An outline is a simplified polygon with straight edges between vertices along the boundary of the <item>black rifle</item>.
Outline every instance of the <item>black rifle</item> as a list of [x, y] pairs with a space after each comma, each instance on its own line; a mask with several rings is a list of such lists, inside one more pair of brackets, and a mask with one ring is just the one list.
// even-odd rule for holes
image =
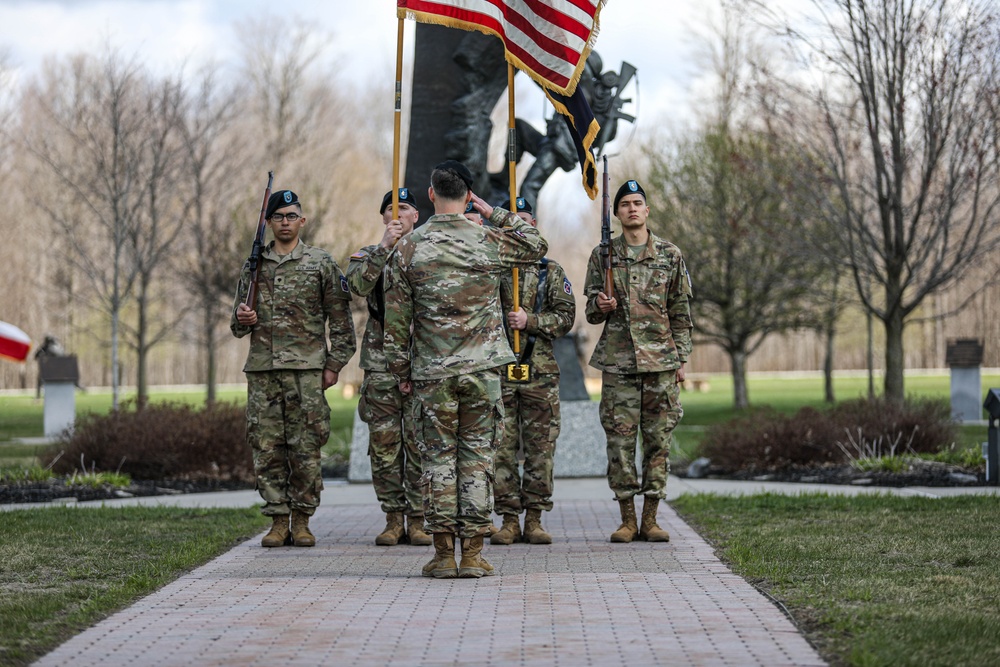
[[601, 262], [604, 273], [604, 294], [611, 299], [613, 295], [613, 281], [611, 265], [611, 220], [608, 167], [607, 155], [603, 155], [602, 209], [602, 221], [600, 250]]
[[267, 186], [264, 193], [255, 236], [248, 262], [250, 273], [250, 282], [244, 303], [252, 310], [256, 310], [256, 305], [259, 283], [259, 262], [263, 247], [266, 228], [266, 209], [271, 193], [273, 178], [273, 172], [269, 170]]

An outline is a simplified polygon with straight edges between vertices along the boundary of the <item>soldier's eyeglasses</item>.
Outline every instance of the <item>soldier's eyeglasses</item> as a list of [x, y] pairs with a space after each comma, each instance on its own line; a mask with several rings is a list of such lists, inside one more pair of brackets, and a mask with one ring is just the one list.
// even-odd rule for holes
[[290, 222], [294, 222], [303, 217], [296, 213], [282, 214], [278, 213], [274, 213], [269, 219], [273, 222], [279, 223], [287, 219]]

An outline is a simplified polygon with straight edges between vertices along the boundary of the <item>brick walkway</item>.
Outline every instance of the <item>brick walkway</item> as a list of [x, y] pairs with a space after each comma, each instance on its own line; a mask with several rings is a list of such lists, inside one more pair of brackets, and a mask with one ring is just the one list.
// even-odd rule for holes
[[669, 544], [610, 544], [606, 538], [619, 524], [613, 501], [561, 501], [543, 518], [556, 543], [550, 546], [486, 546], [483, 553], [497, 568], [497, 576], [480, 579], [433, 580], [419, 576], [420, 567], [431, 557], [432, 547], [376, 547], [372, 540], [385, 524], [376, 505], [325, 506], [311, 522], [319, 544], [313, 548], [260, 549], [258, 538], [243, 544], [65, 643], [36, 664], [41, 665], [186, 665], [630, 665], [731, 665], [735, 666], [820, 665], [824, 663], [777, 607], [718, 561], [707, 544], [662, 503], [660, 514], [673, 539]]

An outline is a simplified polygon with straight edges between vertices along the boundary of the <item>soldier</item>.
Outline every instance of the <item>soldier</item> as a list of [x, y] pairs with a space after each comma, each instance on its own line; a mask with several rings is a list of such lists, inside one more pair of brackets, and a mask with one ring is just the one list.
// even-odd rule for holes
[[[271, 194], [264, 213], [275, 239], [261, 252], [258, 299], [255, 309], [243, 303], [250, 281], [249, 264], [243, 267], [230, 328], [236, 337], [251, 336], [248, 358], [244, 368], [248, 380], [247, 437], [253, 453], [257, 489], [265, 502], [262, 513], [272, 517], [272, 527], [262, 541], [263, 547], [276, 547], [291, 543], [301, 547], [315, 546], [315, 538], [309, 529], [309, 518], [318, 507], [323, 486], [320, 468], [321, 448], [327, 442], [330, 430], [330, 411], [323, 392], [338, 381], [339, 372], [356, 351], [355, 333], [349, 308], [350, 296], [347, 280], [328, 253], [299, 241], [299, 235], [306, 222], [297, 195], [288, 189]], [[330, 341], [328, 348], [326, 334], [328, 326]]]
[[416, 199], [411, 189], [399, 188], [399, 220], [392, 219], [392, 190], [385, 194], [380, 209], [385, 230], [380, 244], [367, 246], [351, 256], [347, 274], [349, 287], [355, 295], [366, 298], [369, 316], [362, 343], [360, 367], [365, 370], [358, 410], [359, 417], [369, 425], [369, 452], [374, 490], [387, 517], [386, 529], [375, 538], [376, 545], [392, 546], [407, 538], [412, 545], [431, 545], [431, 537], [423, 531], [423, 508], [418, 484], [421, 472], [412, 421], [413, 396], [402, 394], [396, 381], [387, 370], [383, 348], [383, 327], [385, 315], [384, 286], [384, 269], [390, 252], [399, 239], [412, 231], [419, 218]]
[[[436, 212], [422, 227], [400, 240], [390, 258], [386, 281], [385, 355], [389, 369], [396, 376], [404, 393], [414, 392], [418, 403], [422, 475], [421, 482], [426, 531], [433, 534], [435, 557], [423, 567], [422, 574], [439, 578], [478, 577], [493, 574], [493, 567], [480, 555], [492, 512], [492, 475], [498, 434], [503, 416], [500, 367], [515, 360], [505, 337], [499, 298], [500, 273], [518, 263], [538, 261], [548, 247], [535, 229], [510, 212], [492, 207], [471, 192], [473, 177], [465, 165], [449, 159], [433, 170], [429, 195]], [[462, 215], [470, 199], [495, 228], [474, 225]], [[455, 536], [461, 538], [461, 564], [455, 562]]]
[[[520, 331], [520, 354], [514, 368], [502, 376], [502, 389], [505, 413], [503, 437], [496, 456], [495, 493], [495, 512], [504, 518], [501, 529], [489, 537], [492, 544], [508, 545], [521, 539], [520, 512], [525, 511], [523, 538], [531, 544], [551, 544], [552, 538], [541, 526], [541, 512], [552, 510], [553, 460], [556, 441], [560, 430], [559, 371], [552, 347], [552, 340], [568, 333], [574, 322], [576, 308], [571, 285], [560, 264], [543, 257], [539, 263], [523, 267], [519, 273], [519, 308], [513, 309], [513, 282], [511, 272], [504, 272], [501, 288], [501, 303], [507, 315], [508, 337], [512, 341], [511, 329]], [[515, 199], [517, 215], [533, 227], [538, 227], [530, 204], [523, 196]], [[524, 469], [522, 477], [516, 455], [519, 443], [523, 445]], [[500, 208], [511, 208], [507, 200]]]
[[[585, 287], [587, 320], [592, 324], [605, 323], [589, 365], [602, 370], [601, 422], [607, 436], [608, 476], [610, 486], [620, 504], [622, 524], [611, 536], [611, 542], [629, 542], [636, 538], [652, 541], [669, 541], [669, 534], [655, 523], [658, 503], [665, 495], [672, 431], [683, 414], [679, 399], [679, 382], [684, 381], [686, 361], [691, 351], [690, 280], [679, 248], [651, 233], [646, 223], [649, 211], [644, 191], [636, 180], [629, 180], [621, 186], [614, 197], [614, 210], [624, 232], [610, 243], [614, 294], [605, 294], [600, 248], [595, 248], [589, 262]], [[635, 463], [636, 437], [642, 431], [642, 482], [638, 481]], [[637, 527], [634, 496], [645, 496], [641, 527]]]

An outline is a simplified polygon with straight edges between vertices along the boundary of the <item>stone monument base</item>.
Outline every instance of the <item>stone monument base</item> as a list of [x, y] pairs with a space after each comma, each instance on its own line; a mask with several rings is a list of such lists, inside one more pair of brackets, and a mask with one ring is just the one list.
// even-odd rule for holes
[[[599, 402], [588, 401], [560, 401], [561, 429], [557, 442], [554, 460], [554, 476], [558, 478], [587, 477], [605, 477], [607, 469], [606, 438], [599, 417]], [[348, 473], [348, 482], [362, 483], [371, 481], [371, 469], [368, 448], [369, 433], [367, 425], [355, 416]]]

